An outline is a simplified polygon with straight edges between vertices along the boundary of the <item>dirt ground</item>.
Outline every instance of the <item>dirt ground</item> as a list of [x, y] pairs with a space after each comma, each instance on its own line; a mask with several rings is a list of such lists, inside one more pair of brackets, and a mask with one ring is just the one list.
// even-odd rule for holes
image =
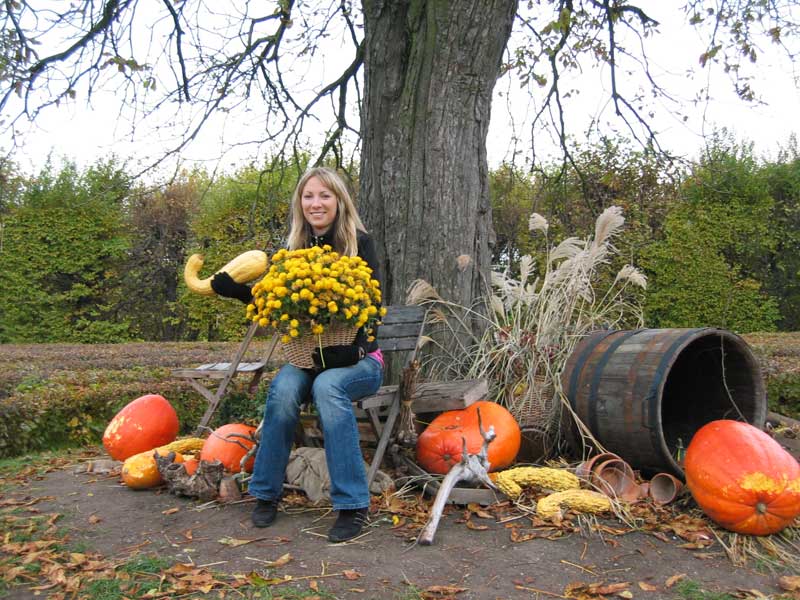
[[[628, 583], [613, 597], [654, 599], [687, 597], [678, 592], [680, 585], [671, 585], [676, 578], [695, 582], [710, 594], [725, 592], [740, 598], [775, 597], [781, 593], [777, 579], [786, 574], [754, 569], [756, 565], [734, 566], [718, 541], [680, 537], [669, 531], [633, 532], [615, 517], [593, 522], [570, 519], [561, 528], [538, 526], [529, 517], [507, 505], [480, 511], [478, 507], [451, 507], [440, 524], [433, 546], [414, 545], [414, 535], [419, 529], [419, 514], [428, 504], [415, 493], [391, 502], [376, 497], [367, 534], [353, 542], [334, 546], [324, 538], [336, 515], [327, 509], [309, 508], [296, 494], [297, 505], [284, 507], [273, 528], [255, 529], [248, 519], [253, 505], [247, 496], [239, 503], [202, 508], [199, 502], [156, 491], [131, 491], [119, 483], [117, 476], [88, 473], [72, 464], [50, 472], [0, 496], [5, 502], [38, 499], [32, 510], [63, 515], [58, 522], [69, 543], [84, 552], [94, 551], [113, 561], [124, 561], [135, 553], [158, 556], [174, 562], [206, 567], [221, 573], [259, 574], [266, 578], [293, 578], [288, 584], [306, 592], [317, 589], [341, 599], [385, 598], [390, 599], [433, 598], [481, 599], [566, 597], [569, 585]], [[13, 586], [5, 591], [8, 598], [42, 598], [23, 586]], [[284, 565], [270, 567], [267, 563], [283, 558]], [[662, 519], [679, 513], [665, 510]], [[586, 593], [585, 598], [603, 597]]]

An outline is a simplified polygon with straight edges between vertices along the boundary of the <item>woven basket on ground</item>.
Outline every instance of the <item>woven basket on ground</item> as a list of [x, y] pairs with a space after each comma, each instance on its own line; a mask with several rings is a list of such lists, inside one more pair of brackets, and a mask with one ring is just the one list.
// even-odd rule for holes
[[314, 366], [312, 355], [314, 349], [327, 346], [352, 344], [357, 334], [357, 328], [344, 324], [334, 324], [326, 326], [324, 333], [315, 335], [311, 334], [291, 339], [288, 343], [282, 343], [283, 354], [289, 363], [300, 368], [310, 368]]
[[521, 427], [530, 427], [545, 430], [554, 418], [554, 388], [551, 381], [547, 377], [540, 375], [536, 375], [530, 388], [527, 389], [523, 397], [515, 402], [510, 411]]

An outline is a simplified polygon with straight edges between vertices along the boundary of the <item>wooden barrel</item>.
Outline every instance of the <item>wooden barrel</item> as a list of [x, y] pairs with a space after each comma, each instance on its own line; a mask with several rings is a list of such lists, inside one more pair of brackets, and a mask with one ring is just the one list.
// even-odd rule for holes
[[563, 388], [576, 414], [606, 449], [619, 455], [636, 468], [648, 473], [668, 471], [682, 477], [681, 454], [697, 430], [708, 422], [719, 419], [741, 420], [762, 428], [766, 417], [767, 407], [765, 388], [758, 362], [744, 340], [729, 331], [713, 328], [693, 329], [649, 329], [618, 331], [599, 331], [582, 340], [566, 363], [561, 379]]

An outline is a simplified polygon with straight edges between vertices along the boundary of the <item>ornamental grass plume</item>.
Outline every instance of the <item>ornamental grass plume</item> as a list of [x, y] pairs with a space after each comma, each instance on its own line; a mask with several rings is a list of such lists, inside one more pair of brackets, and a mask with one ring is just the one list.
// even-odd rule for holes
[[321, 335], [330, 326], [337, 324], [366, 329], [369, 341], [373, 340], [373, 327], [386, 312], [385, 308], [380, 308], [381, 294], [379, 281], [371, 277], [373, 271], [361, 257], [341, 255], [327, 246], [293, 250], [280, 249], [270, 260], [270, 267], [266, 275], [252, 287], [253, 302], [247, 306], [247, 317], [265, 327], [270, 327], [280, 334], [282, 343], [306, 334]]
[[[529, 229], [532, 235], [542, 236], [546, 250], [538, 261], [528, 254], [519, 259], [519, 279], [510, 276], [508, 272], [492, 272], [489, 288], [477, 307], [464, 308], [438, 299], [431, 293], [417, 296], [417, 302], [448, 311], [450, 319], [437, 319], [439, 324], [462, 332], [471, 329], [464, 324], [469, 319], [480, 324], [469, 345], [461, 342], [451, 348], [439, 341], [439, 351], [428, 357], [427, 368], [441, 377], [485, 378], [489, 381], [491, 398], [507, 407], [523, 427], [533, 427], [544, 432], [549, 443], [558, 444], [562, 411], [571, 412], [561, 389], [560, 374], [568, 358], [579, 341], [593, 330], [641, 326], [643, 319], [640, 303], [641, 291], [646, 288], [646, 277], [632, 265], [625, 265], [614, 278], [606, 274], [612, 255], [617, 251], [612, 242], [620, 232], [625, 220], [620, 207], [611, 206], [597, 218], [594, 235], [584, 239], [570, 236], [551, 248], [547, 238], [548, 224], [545, 218], [535, 213], [529, 218]], [[438, 336], [431, 332], [431, 339], [446, 340], [447, 336]], [[426, 286], [416, 283], [415, 291]]]

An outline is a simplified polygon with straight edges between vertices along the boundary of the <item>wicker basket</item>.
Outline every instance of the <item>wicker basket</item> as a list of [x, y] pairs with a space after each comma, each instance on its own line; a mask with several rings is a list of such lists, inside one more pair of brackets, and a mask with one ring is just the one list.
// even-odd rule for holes
[[308, 335], [291, 339], [288, 343], [282, 343], [283, 353], [288, 362], [299, 368], [313, 368], [312, 353], [316, 348], [337, 345], [345, 345], [352, 344], [355, 339], [358, 329], [349, 325], [335, 324], [327, 326], [322, 334], [316, 335]]

